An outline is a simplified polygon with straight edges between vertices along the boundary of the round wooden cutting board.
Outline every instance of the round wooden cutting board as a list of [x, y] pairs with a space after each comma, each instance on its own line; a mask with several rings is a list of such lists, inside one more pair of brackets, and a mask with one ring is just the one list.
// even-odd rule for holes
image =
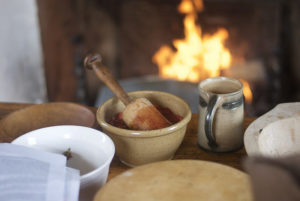
[[216, 163], [196, 160], [170, 160], [172, 161], [157, 162], [137, 167], [129, 170], [114, 178], [98, 191], [93, 201], [167, 201], [205, 201], [248, 201], [252, 200], [250, 181], [248, 175], [234, 168]]

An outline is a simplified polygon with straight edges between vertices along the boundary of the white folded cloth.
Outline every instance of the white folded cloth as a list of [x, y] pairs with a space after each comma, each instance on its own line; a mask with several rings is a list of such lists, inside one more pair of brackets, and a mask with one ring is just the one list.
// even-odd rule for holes
[[0, 200], [11, 201], [69, 201], [77, 201], [79, 192], [80, 180], [80, 175], [78, 170], [66, 167], [66, 158], [64, 155], [60, 154], [51, 153], [18, 145], [6, 143], [0, 143]]

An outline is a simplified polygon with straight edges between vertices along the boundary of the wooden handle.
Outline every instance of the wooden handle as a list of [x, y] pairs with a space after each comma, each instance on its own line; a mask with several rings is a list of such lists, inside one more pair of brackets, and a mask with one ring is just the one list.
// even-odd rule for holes
[[125, 91], [120, 85], [114, 78], [108, 70], [102, 63], [101, 60], [102, 62], [101, 56], [98, 54], [95, 54], [91, 55], [85, 56], [84, 65], [87, 69], [93, 69], [97, 76], [113, 93], [126, 105], [128, 105], [131, 101], [130, 97], [128, 95]]

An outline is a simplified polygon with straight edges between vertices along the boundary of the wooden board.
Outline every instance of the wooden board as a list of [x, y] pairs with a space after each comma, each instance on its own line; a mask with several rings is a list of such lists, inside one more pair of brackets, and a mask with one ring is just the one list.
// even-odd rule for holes
[[126, 201], [137, 201], [141, 200], [146, 201], [160, 200], [167, 201], [179, 201], [184, 200], [195, 201], [202, 200], [211, 201], [215, 200], [232, 201], [239, 201], [241, 200], [248, 201], [252, 200], [250, 181], [248, 175], [231, 167], [211, 162], [196, 160], [173, 160], [171, 161], [166, 161], [153, 163], [137, 167], [127, 171], [112, 180], [99, 190], [94, 199], [94, 201], [117, 201], [121, 200]]

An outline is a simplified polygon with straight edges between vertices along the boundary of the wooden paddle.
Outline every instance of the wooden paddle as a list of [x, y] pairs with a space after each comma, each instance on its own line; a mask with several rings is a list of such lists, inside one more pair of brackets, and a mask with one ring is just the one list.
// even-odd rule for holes
[[84, 65], [87, 69], [91, 69], [95, 72], [98, 77], [125, 105], [125, 109], [122, 116], [124, 121], [130, 129], [139, 130], [151, 130], [163, 128], [172, 125], [156, 108], [148, 99], [144, 98], [132, 99], [114, 78], [108, 70], [102, 63], [101, 55], [96, 54], [86, 56], [84, 61]]

